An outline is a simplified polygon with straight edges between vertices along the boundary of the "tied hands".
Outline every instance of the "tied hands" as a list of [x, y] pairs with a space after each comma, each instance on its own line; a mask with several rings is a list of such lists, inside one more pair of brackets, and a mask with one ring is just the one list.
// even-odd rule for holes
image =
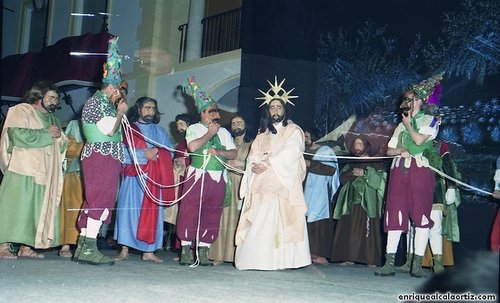
[[184, 156], [179, 158], [174, 158], [174, 171], [178, 172], [180, 176], [184, 176], [184, 173], [186, 169], [186, 164]]
[[59, 127], [55, 125], [50, 125], [48, 128], [49, 133], [50, 133], [53, 138], [57, 138], [61, 137], [61, 131]]
[[185, 160], [186, 162], [185, 157], [181, 157], [177, 158], [174, 158], [174, 165], [175, 167], [184, 168], [186, 167]]
[[259, 174], [263, 172], [268, 169], [269, 165], [269, 161], [267, 160], [257, 163], [252, 163], [251, 171], [254, 173]]
[[364, 174], [364, 169], [360, 168], [353, 168], [352, 170], [352, 174], [357, 177], [363, 176]]
[[155, 147], [148, 149], [145, 150], [145, 156], [147, 160], [151, 160], [156, 161], [158, 158], [158, 149]]

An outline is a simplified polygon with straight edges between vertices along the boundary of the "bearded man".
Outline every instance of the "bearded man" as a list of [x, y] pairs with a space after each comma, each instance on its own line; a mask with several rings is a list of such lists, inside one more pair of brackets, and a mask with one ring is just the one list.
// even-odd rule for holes
[[[174, 173], [174, 183], [179, 185], [175, 187], [175, 192], [176, 198], [179, 198], [183, 188], [183, 182], [186, 170], [190, 163], [190, 158], [187, 149], [187, 143], [185, 137], [186, 130], [193, 122], [193, 118], [187, 114], [178, 114], [175, 118], [175, 122], [177, 133], [182, 137], [176, 148], [174, 155], [173, 165]], [[177, 222], [178, 210], [178, 203], [174, 204], [164, 208], [164, 220], [167, 224], [167, 236], [165, 248], [167, 250], [173, 246], [175, 250], [180, 250], [180, 241], [176, 236], [175, 226]]]
[[[176, 148], [176, 151], [174, 155], [174, 169], [176, 177], [176, 183], [180, 181], [184, 176], [186, 168], [190, 163], [190, 158], [187, 152], [187, 143], [185, 137], [187, 128], [193, 123], [193, 119], [190, 115], [186, 114], [180, 114], [175, 117], [176, 129], [178, 134], [182, 136], [182, 138]], [[176, 215], [172, 223], [171, 220], [167, 221], [168, 222], [175, 224], [176, 219]], [[183, 191], [182, 190], [182, 186], [179, 187], [179, 192]]]
[[350, 155], [361, 158], [358, 160], [354, 159], [345, 164], [340, 174], [340, 181], [342, 185], [333, 214], [333, 219], [338, 219], [332, 247], [332, 262], [344, 262], [340, 265], [351, 265], [355, 263], [361, 263], [370, 266], [377, 266], [381, 265], [382, 237], [380, 220], [381, 219], [387, 175], [385, 167], [383, 162], [369, 159], [377, 154], [377, 149], [368, 140], [366, 136], [356, 136], [349, 147]]
[[307, 220], [307, 226], [312, 262], [316, 264], [327, 265], [331, 254], [331, 248], [333, 239], [334, 223], [331, 218], [332, 208], [334, 201], [334, 197], [340, 185], [338, 172], [339, 168], [337, 157], [333, 149], [326, 145], [321, 145], [316, 142], [319, 138], [316, 130], [306, 130], [305, 135], [306, 151], [304, 157], [306, 161], [307, 173], [304, 189], [304, 193], [308, 209], [306, 214]]
[[[234, 254], [235, 250], [234, 237], [240, 213], [242, 200], [239, 197], [239, 190], [242, 176], [239, 173], [229, 170], [229, 180], [231, 195], [231, 200], [224, 204], [224, 208], [221, 220], [221, 224], [218, 238], [211, 246], [209, 252], [209, 257], [215, 265], [221, 264], [223, 262], [234, 262]], [[231, 132], [236, 146], [237, 155], [235, 159], [227, 161], [230, 167], [239, 170], [244, 170], [246, 165], [246, 159], [248, 155], [251, 143], [251, 139], [249, 138], [245, 121], [242, 116], [236, 114], [230, 121]]]
[[247, 161], [248, 165], [241, 183], [240, 194], [244, 201], [236, 234], [236, 241], [235, 268], [242, 270], [250, 269], [265, 270], [277, 270], [289, 268], [299, 268], [311, 264], [311, 259], [305, 218], [306, 206], [302, 186], [306, 171], [306, 167], [303, 152], [305, 147], [304, 134], [301, 128], [288, 119], [286, 111], [286, 106], [294, 96], [290, 96], [282, 87], [284, 79], [279, 85], [276, 78], [268, 91], [264, 93], [260, 123], [259, 133], [252, 144]]
[[[59, 98], [56, 87], [52, 83], [45, 81], [41, 81], [34, 84], [24, 97], [22, 103], [9, 108], [0, 140], [0, 167], [4, 175], [0, 188], [0, 259], [14, 259], [18, 257], [44, 258], [32, 248], [47, 248], [59, 246], [59, 208], [63, 184], [63, 162], [67, 146], [67, 138], [61, 131], [61, 123], [53, 114], [57, 107]], [[12, 252], [11, 243], [21, 243], [20, 247], [16, 257]]]
[[[172, 159], [172, 153], [168, 150], [173, 148], [172, 142], [165, 129], [159, 126], [160, 114], [157, 108], [157, 101], [149, 97], [140, 97], [129, 111], [128, 117], [133, 131], [130, 141], [124, 140], [123, 145], [125, 153], [125, 162], [122, 181], [118, 195], [118, 203], [114, 236], [118, 243], [122, 245], [121, 251], [115, 260], [120, 262], [129, 258], [128, 249], [130, 247], [142, 252], [142, 260], [160, 263], [164, 261], [153, 253], [163, 247], [163, 208], [158, 204], [167, 203], [175, 199], [174, 183]], [[141, 171], [137, 170], [136, 165], [140, 167]]]

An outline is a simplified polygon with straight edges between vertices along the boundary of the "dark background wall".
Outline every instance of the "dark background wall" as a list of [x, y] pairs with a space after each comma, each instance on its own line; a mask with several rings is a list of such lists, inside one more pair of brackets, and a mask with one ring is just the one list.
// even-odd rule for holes
[[[265, 91], [270, 87], [266, 80], [273, 82], [276, 75], [279, 82], [285, 78], [284, 88], [288, 91], [295, 87], [293, 95], [298, 95], [299, 99], [292, 108], [292, 120], [304, 127], [312, 126], [315, 99], [316, 59], [317, 18], [319, 5], [319, 1], [301, 1], [297, 0], [281, 1], [254, 0], [256, 1], [244, 1], [242, 9], [242, 68], [238, 110], [250, 117], [259, 117], [258, 106], [262, 103], [254, 98], [262, 96], [257, 89]], [[250, 122], [255, 130], [258, 121], [254, 118]]]

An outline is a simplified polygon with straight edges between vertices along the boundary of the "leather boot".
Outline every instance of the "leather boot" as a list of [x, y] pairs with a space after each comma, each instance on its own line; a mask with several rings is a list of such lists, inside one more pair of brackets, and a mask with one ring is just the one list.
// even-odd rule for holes
[[389, 253], [387, 254], [386, 255], [386, 261], [383, 267], [373, 273], [377, 276], [391, 276], [395, 275], [395, 271], [394, 264], [395, 254], [393, 253]]
[[414, 254], [409, 254], [408, 252], [407, 256], [406, 261], [403, 265], [396, 267], [395, 268], [396, 271], [400, 272], [409, 273], [411, 270], [411, 264], [413, 257], [414, 259]]
[[78, 258], [81, 252], [83, 247], [84, 239], [85, 237], [80, 235], [78, 238], [77, 247], [73, 255], [73, 256], [72, 260], [76, 262], [77, 260], [78, 262]]
[[415, 254], [414, 256], [413, 263], [412, 263], [410, 275], [413, 277], [421, 278], [426, 276], [426, 274], [422, 267], [422, 262], [423, 256], [420, 256]]
[[442, 259], [442, 255], [434, 255], [433, 258], [433, 272], [434, 274], [438, 274], [444, 272], [444, 268]]
[[209, 260], [209, 247], [205, 246], [201, 247], [200, 246], [198, 251], [199, 253], [198, 255], [199, 259], [199, 264], [202, 266], [210, 266], [214, 264]]
[[82, 264], [101, 265], [114, 265], [114, 260], [105, 256], [98, 251], [97, 246], [97, 239], [84, 237], [81, 250], [77, 257], [77, 262]]
[[179, 260], [180, 265], [190, 265], [194, 263], [194, 259], [192, 254], [190, 245], [185, 245], [181, 247], [181, 251], [180, 262]]

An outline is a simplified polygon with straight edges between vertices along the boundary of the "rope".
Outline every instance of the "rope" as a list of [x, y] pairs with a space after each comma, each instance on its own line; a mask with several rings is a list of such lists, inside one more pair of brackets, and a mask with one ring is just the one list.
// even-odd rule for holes
[[[427, 164], [423, 166], [429, 168], [442, 177], [449, 180], [454, 182], [457, 184], [469, 189], [488, 195], [493, 195], [493, 192], [488, 192], [484, 190], [465, 183], [457, 179], [452, 177], [437, 169]], [[378, 160], [395, 158], [400, 157], [399, 155], [395, 156], [390, 156], [368, 157], [345, 156], [338, 156], [322, 155], [322, 157], [327, 158], [347, 159], [356, 160]], [[315, 154], [308, 153], [304, 152], [303, 155], [309, 155], [314, 156]], [[334, 160], [333, 162], [339, 162]], [[414, 158], [416, 157], [411, 156]]]
[[[322, 158], [330, 158], [334, 159], [336, 158], [341, 159], [345, 159], [364, 160], [372, 160], [391, 159], [395, 157], [396, 156], [381, 156], [377, 157], [361, 156], [346, 156], [334, 155], [336, 156], [330, 155], [321, 155]], [[305, 155], [315, 156], [315, 154], [304, 152], [302, 153]], [[335, 162], [339, 162], [337, 161], [332, 161]]]
[[[172, 148], [164, 145], [152, 139], [145, 136], [131, 127], [129, 122], [124, 115], [124, 119], [122, 120], [125, 138], [130, 150], [130, 155], [131, 155], [133, 164], [137, 174], [139, 176], [138, 181], [145, 194], [155, 203], [162, 206], [171, 206], [177, 203], [183, 199], [192, 189], [196, 183], [195, 183], [180, 196], [173, 200], [169, 201], [164, 200], [156, 198], [151, 192], [146, 183], [148, 181], [158, 187], [163, 188], [177, 187], [182, 184], [186, 182], [192, 178], [196, 176], [196, 173], [182, 181], [172, 185], [164, 185], [159, 183], [147, 176], [141, 167], [137, 158], [137, 154], [134, 141], [132, 139], [134, 132], [142, 137], [146, 141], [154, 145], [159, 147], [164, 148], [170, 151], [179, 151]], [[206, 166], [205, 162], [201, 169], [204, 169]], [[194, 155], [201, 156], [196, 154], [189, 154]]]
[[[202, 155], [178, 150], [162, 144], [148, 137], [134, 129], [130, 126], [130, 122], [124, 117], [122, 123], [125, 138], [130, 150], [130, 152], [133, 162], [133, 164], [138, 176], [142, 176], [142, 178], [137, 178], [145, 194], [155, 203], [162, 206], [170, 206], [179, 202], [189, 193], [196, 183], [193, 183], [193, 185], [183, 193], [183, 195], [173, 200], [169, 201], [162, 200], [154, 197], [147, 187], [146, 182], [150, 182], [156, 186], [163, 188], [176, 187], [188, 181], [190, 178], [195, 177], [195, 174], [181, 182], [170, 185], [163, 185], [148, 177], [146, 173], [142, 169], [137, 159], [137, 154], [134, 142], [132, 139], [134, 133], [143, 138], [147, 142], [155, 146], [166, 149], [172, 152], [177, 152], [184, 153], [190, 156], [206, 157], [208, 155]], [[218, 156], [213, 156], [228, 170], [240, 174], [244, 174], [244, 171], [231, 166], [225, 162]], [[208, 156], [208, 160], [204, 162], [203, 166], [200, 169], [204, 171], [211, 156]]]
[[[124, 115], [122, 122], [125, 128], [129, 130], [125, 132], [127, 141], [134, 151], [133, 159], [138, 173], [141, 172], [141, 175], [145, 175], [144, 173], [137, 163], [138, 162], [135, 153], [135, 146], [130, 141], [131, 132], [135, 132], [141, 136], [148, 142], [156, 146], [166, 149], [170, 151], [184, 153], [190, 156], [206, 156], [204, 155], [196, 154], [178, 150], [161, 144], [147, 137], [130, 127], [130, 124]], [[429, 165], [423, 165], [429, 168], [442, 177], [471, 190], [479, 192], [488, 195], [494, 195], [492, 193], [465, 183], [448, 175], [441, 171]], [[387, 156], [369, 157], [343, 156], [337, 155], [335, 156], [323, 155], [324, 158], [358, 160], [380, 160], [396, 158], [401, 156]], [[238, 174], [244, 174], [243, 170], [233, 167], [225, 162], [219, 156], [214, 156], [226, 169]], [[161, 201], [155, 198], [153, 199], [155, 202], [169, 206], [179, 202], [185, 195], [172, 201]], [[166, 185], [157, 184], [154, 180], [151, 180], [155, 185], [160, 186], [169, 187]], [[304, 155], [314, 156], [315, 154], [303, 152]], [[182, 182], [172, 185], [174, 187], [179, 186]], [[141, 184], [145, 186], [145, 180], [141, 180]], [[192, 188], [192, 187], [185, 193], [187, 194]], [[332, 162], [338, 162], [336, 159]], [[205, 169], [204, 165], [201, 169]], [[183, 182], [187, 182], [186, 178]]]
[[[198, 266], [200, 262], [199, 261], [199, 251], [200, 233], [201, 217], [201, 213], [203, 197], [204, 190], [205, 178], [206, 173], [204, 172], [201, 177], [201, 181], [200, 194], [199, 203], [198, 216], [196, 233], [195, 250], [195, 254], [196, 258], [194, 263], [190, 265], [189, 266], [189, 267], [194, 268]], [[208, 155], [204, 157], [203, 168], [206, 167], [210, 159], [210, 155]], [[192, 175], [196, 175], [196, 171], [194, 171]], [[193, 185], [196, 183], [195, 181]], [[221, 178], [223, 177], [222, 175]]]
[[436, 173], [443, 177], [456, 183], [464, 187], [489, 195], [493, 195], [493, 193], [492, 192], [488, 192], [479, 188], [467, 184], [459, 180], [454, 178], [435, 168], [429, 165], [425, 165], [432, 170]]

